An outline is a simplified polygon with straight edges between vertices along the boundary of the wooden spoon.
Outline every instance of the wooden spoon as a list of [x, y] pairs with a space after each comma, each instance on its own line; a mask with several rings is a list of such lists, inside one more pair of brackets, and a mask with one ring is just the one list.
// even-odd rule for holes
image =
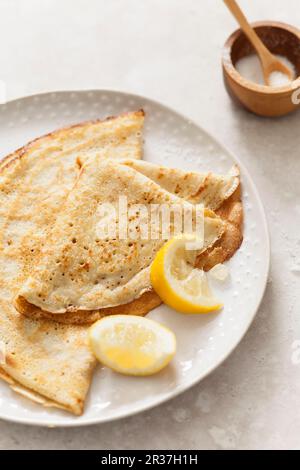
[[293, 71], [279, 60], [268, 50], [259, 37], [255, 31], [251, 26], [235, 0], [224, 0], [224, 2], [233, 15], [236, 19], [240, 25], [242, 29], [257, 52], [261, 63], [263, 72], [264, 78], [266, 85], [270, 85], [270, 75], [274, 72], [280, 72], [284, 74], [292, 81], [294, 80], [294, 76]]

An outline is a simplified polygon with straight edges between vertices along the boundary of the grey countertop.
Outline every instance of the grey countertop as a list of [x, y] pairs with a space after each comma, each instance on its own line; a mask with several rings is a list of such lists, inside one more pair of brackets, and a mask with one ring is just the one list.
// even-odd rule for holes
[[[139, 415], [111, 423], [79, 429], [42, 429], [0, 422], [0, 448], [5, 449], [167, 449], [275, 449], [300, 448], [300, 288], [300, 113], [282, 119], [272, 120], [255, 117], [232, 104], [223, 87], [220, 65], [220, 52], [226, 37], [237, 27], [221, 0], [145, 0], [88, 0], [0, 0], [0, 79], [6, 84], [8, 99], [49, 90], [100, 88], [118, 89], [144, 95], [161, 101], [184, 113], [213, 134], [242, 160], [254, 178], [266, 209], [271, 234], [272, 250], [271, 272], [265, 296], [256, 318], [244, 340], [223, 365], [199, 384], [177, 398], [157, 408]], [[251, 20], [274, 19], [300, 25], [299, 0], [240, 0]]]

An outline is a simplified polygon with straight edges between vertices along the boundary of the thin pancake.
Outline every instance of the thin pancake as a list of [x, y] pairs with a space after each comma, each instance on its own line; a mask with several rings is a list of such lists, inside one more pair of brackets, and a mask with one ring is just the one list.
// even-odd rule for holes
[[[224, 199], [217, 212], [224, 221], [225, 229], [222, 236], [213, 247], [205, 251], [198, 257], [197, 266], [207, 271], [217, 264], [225, 261], [232, 257], [242, 243], [243, 235], [243, 212], [239, 176], [239, 170], [236, 165], [227, 176], [216, 176], [212, 174], [186, 173], [182, 171], [159, 166], [138, 161], [136, 166], [132, 160], [121, 163], [137, 169], [143, 169], [142, 173], [157, 182], [161, 179], [157, 174], [163, 174], [163, 186], [170, 190], [176, 191], [180, 197], [184, 196], [190, 201], [201, 202], [201, 191], [198, 191], [202, 181], [209, 175], [208, 181], [218, 181], [212, 185], [212, 189], [217, 190], [217, 196], [214, 200], [222, 198]], [[135, 315], [144, 315], [161, 303], [160, 299], [152, 289], [135, 300], [125, 305], [88, 312], [83, 310], [59, 315], [59, 322], [69, 324], [79, 324], [92, 323], [106, 315], [131, 313]], [[19, 297], [18, 302], [18, 311], [32, 318], [44, 318], [54, 320], [58, 318], [56, 314], [52, 314], [29, 303], [24, 297]], [[181, 183], [179, 192], [174, 184], [175, 174], [179, 175], [179, 180], [186, 181], [186, 187]], [[198, 195], [197, 199], [194, 195], [196, 191]], [[167, 180], [170, 175], [170, 181]]]
[[[96, 309], [101, 316], [104, 309], [123, 306], [139, 298], [151, 289], [149, 270], [154, 257], [167, 238], [176, 232], [174, 225], [175, 217], [166, 219], [169, 236], [163, 234], [160, 223], [158, 237], [149, 236], [150, 224], [150, 216], [154, 207], [158, 210], [165, 205], [172, 211], [176, 209], [177, 213], [190, 212], [195, 221], [195, 206], [166, 191], [154, 182], [132, 168], [108, 160], [104, 162], [95, 158], [84, 167], [73, 190], [69, 194], [44, 247], [38, 265], [19, 292], [16, 302], [17, 308], [23, 312], [25, 307], [24, 300], [42, 310], [59, 316], [68, 312], [78, 314], [83, 310], [89, 310], [95, 317]], [[200, 252], [213, 245], [223, 234], [223, 222], [211, 212], [207, 212], [204, 218], [204, 245]], [[123, 239], [120, 232], [103, 236], [99, 235], [99, 227], [105, 222], [107, 227], [120, 227], [120, 219], [115, 219], [120, 210], [119, 195], [127, 197], [128, 231], [132, 235]], [[105, 204], [110, 204], [110, 209], [102, 214], [99, 210]], [[143, 204], [143, 213], [137, 212], [138, 204]], [[147, 233], [141, 233], [143, 222]]]
[[[90, 154], [102, 152], [102, 145], [111, 146], [111, 155], [123, 155], [122, 146], [125, 145], [125, 152], [135, 158], [141, 156], [141, 131], [144, 119], [142, 111], [126, 115], [103, 122], [98, 122], [81, 125], [55, 132], [32, 143], [8, 157], [0, 167], [0, 340], [6, 346], [5, 362], [1, 364], [1, 377], [12, 381], [15, 388], [18, 383], [18, 391], [29, 389], [47, 398], [47, 404], [62, 407], [76, 414], [82, 414], [85, 399], [91, 380], [95, 359], [89, 349], [87, 342], [87, 328], [78, 326], [66, 326], [50, 321], [38, 321], [29, 319], [18, 313], [12, 305], [12, 300], [24, 282], [36, 261], [42, 241], [47, 237], [47, 231], [54, 223], [58, 210], [78, 175], [78, 166], [75, 161], [80, 154], [77, 150], [83, 139], [86, 143], [93, 141]], [[84, 152], [88, 152], [88, 144]]]
[[214, 173], [186, 172], [182, 170], [163, 166], [144, 161], [126, 160], [121, 162], [138, 171], [154, 181], [168, 191], [194, 204], [203, 204], [205, 207], [215, 211], [220, 208], [225, 201], [230, 198], [239, 186], [239, 170], [237, 165], [233, 166], [230, 172], [226, 175], [219, 175]]
[[9, 385], [11, 389], [20, 395], [27, 398], [36, 403], [42, 405], [46, 407], [53, 407], [69, 411], [69, 409], [57, 403], [51, 401], [19, 384], [19, 383], [14, 380], [0, 367], [0, 378], [4, 381]]
[[82, 156], [84, 158], [103, 150], [108, 144], [111, 153], [110, 157], [122, 158], [139, 159], [142, 157], [142, 134], [144, 123], [144, 111], [141, 110], [129, 113], [125, 113], [116, 117], [109, 117], [104, 120], [99, 120], [89, 121], [60, 129], [38, 138], [30, 142], [23, 147], [17, 150], [0, 161], [0, 169], [7, 166], [16, 159], [25, 157], [30, 159], [37, 156], [40, 159], [44, 157], [50, 158], [59, 157], [69, 158], [73, 157], [73, 161]]
[[88, 311], [80, 310], [76, 312], [70, 312], [58, 315], [50, 313], [41, 309], [30, 303], [22, 296], [18, 297], [17, 302], [18, 311], [28, 317], [34, 319], [46, 319], [68, 325], [89, 325], [102, 318], [109, 315], [116, 315], [120, 314], [127, 315], [144, 316], [152, 310], [159, 306], [162, 303], [160, 298], [153, 289], [144, 293], [138, 298], [127, 304], [115, 307], [106, 308], [93, 311]]
[[[214, 266], [230, 259], [239, 248], [243, 240], [243, 209], [241, 199], [241, 190], [240, 185], [235, 192], [222, 206], [217, 212], [220, 217], [224, 220], [225, 228], [223, 235], [215, 244], [212, 248], [207, 250], [197, 257], [197, 265], [198, 268], [208, 271]], [[145, 293], [139, 298], [128, 304], [117, 307], [108, 308], [93, 312], [79, 311], [75, 313], [68, 313], [59, 315], [59, 322], [65, 324], [84, 324], [93, 323], [104, 316], [116, 314], [129, 314], [143, 316], [161, 304], [161, 300], [154, 290]], [[57, 315], [44, 311], [28, 302], [21, 296], [18, 300], [18, 310], [31, 318], [41, 319], [42, 318], [57, 321]]]
[[130, 160], [121, 162], [135, 169], [159, 184], [168, 191], [192, 203], [197, 204], [202, 203], [206, 207], [215, 211], [225, 221], [225, 230], [223, 235], [219, 241], [211, 248], [199, 255], [198, 262], [198, 267], [208, 271], [215, 265], [223, 262], [231, 258], [241, 245], [243, 238], [243, 209], [241, 199], [240, 174], [238, 166], [235, 164], [227, 175], [220, 175], [213, 173], [185, 172], [182, 170], [169, 168], [144, 161], [139, 161]]

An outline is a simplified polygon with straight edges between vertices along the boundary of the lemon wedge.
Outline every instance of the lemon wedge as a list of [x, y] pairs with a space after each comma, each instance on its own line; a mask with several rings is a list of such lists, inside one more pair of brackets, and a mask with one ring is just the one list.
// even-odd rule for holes
[[197, 254], [197, 248], [193, 249], [193, 245], [197, 247], [197, 238], [193, 235], [184, 234], [170, 239], [160, 250], [157, 254], [152, 264], [150, 273], [152, 286], [165, 304], [182, 313], [206, 313], [220, 309], [223, 306], [221, 302], [215, 299], [209, 287], [206, 274], [204, 271], [194, 268], [194, 265]]
[[95, 323], [89, 330], [89, 334], [90, 344], [94, 354], [101, 363], [114, 370], [120, 373], [128, 375], [143, 376], [151, 375], [163, 369], [171, 360], [175, 354], [176, 350], [176, 338], [172, 331], [155, 321], [141, 317], [129, 315], [112, 315], [104, 318]]

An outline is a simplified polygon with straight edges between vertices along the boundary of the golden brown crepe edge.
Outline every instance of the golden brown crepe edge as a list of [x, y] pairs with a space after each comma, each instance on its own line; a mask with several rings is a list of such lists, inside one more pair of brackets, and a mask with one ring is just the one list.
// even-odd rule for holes
[[230, 259], [240, 247], [243, 241], [243, 234], [244, 214], [241, 193], [242, 195], [241, 186], [240, 184], [235, 192], [223, 204], [216, 212], [225, 222], [226, 226], [224, 233], [220, 239], [216, 242], [214, 246], [210, 248], [204, 253], [199, 255], [197, 259], [197, 267], [206, 271], [208, 271], [216, 265], [224, 262]]
[[92, 311], [80, 310], [73, 312], [61, 314], [54, 314], [44, 311], [27, 301], [24, 297], [20, 296], [17, 298], [15, 303], [18, 311], [22, 314], [32, 319], [45, 319], [54, 321], [60, 323], [78, 325], [91, 324], [100, 319], [106, 316], [119, 314], [141, 316], [145, 316], [150, 311], [159, 306], [162, 302], [156, 293], [152, 289], [142, 294], [139, 298], [138, 298], [127, 304]]
[[89, 120], [63, 127], [50, 132], [36, 138], [30, 141], [23, 146], [11, 153], [6, 156], [0, 160], [0, 172], [11, 165], [15, 160], [23, 157], [26, 153], [29, 150], [35, 145], [46, 139], [50, 139], [54, 137], [72, 130], [79, 129], [90, 125], [103, 123], [107, 122], [131, 115], [145, 117], [145, 113], [143, 109], [138, 109], [140, 110], [129, 112], [125, 112], [115, 116], [109, 116], [103, 119], [99, 119]]
[[16, 393], [27, 399], [28, 399], [34, 403], [41, 405], [47, 408], [54, 408], [70, 412], [78, 416], [82, 415], [84, 408], [84, 401], [80, 404], [75, 407], [69, 405], [69, 406], [57, 403], [34, 391], [24, 386], [18, 382], [10, 375], [6, 372], [0, 367], [0, 379], [7, 383], [12, 390]]

